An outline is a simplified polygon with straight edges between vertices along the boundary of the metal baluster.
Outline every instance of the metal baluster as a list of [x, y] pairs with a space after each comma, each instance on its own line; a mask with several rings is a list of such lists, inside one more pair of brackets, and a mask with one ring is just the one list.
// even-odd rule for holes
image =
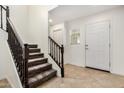
[[50, 56], [52, 56], [52, 43], [50, 39], [49, 38], [50, 42]]
[[58, 63], [58, 45], [56, 48], [56, 55], [57, 65]]
[[1, 27], [3, 30], [3, 16], [2, 9], [2, 5], [1, 7]]
[[64, 52], [64, 48], [62, 44], [61, 49], [61, 74], [63, 78], [64, 76], [64, 54], [63, 56]]
[[61, 57], [61, 48], [59, 46], [59, 67], [60, 65], [61, 59], [60, 55]]
[[53, 54], [54, 56], [54, 46], [52, 41], [52, 58], [54, 58]]
[[54, 57], [53, 57], [55, 61], [55, 43], [53, 43], [54, 47], [53, 50], [54, 48], [53, 52], [54, 50]]
[[24, 44], [25, 48], [25, 59], [24, 66], [25, 64], [24, 68], [25, 67], [24, 71], [25, 69], [24, 73], [25, 71], [24, 83], [25, 81], [25, 87], [29, 87], [28, 84], [28, 57], [29, 55], [28, 44]]
[[56, 47], [57, 47], [55, 43], [55, 60], [57, 63], [56, 56], [57, 52], [56, 51]]

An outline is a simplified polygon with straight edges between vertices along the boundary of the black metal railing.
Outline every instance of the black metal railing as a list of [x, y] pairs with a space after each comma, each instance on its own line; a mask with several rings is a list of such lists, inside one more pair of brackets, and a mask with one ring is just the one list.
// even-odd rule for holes
[[13, 57], [16, 67], [18, 74], [23, 85], [24, 81], [24, 68], [22, 67], [24, 67], [23, 52], [23, 48], [20, 43], [15, 34], [12, 28], [10, 23], [7, 21], [8, 25], [7, 23], [8, 30], [7, 28], [8, 34], [8, 43]]
[[61, 71], [61, 77], [64, 77], [64, 49], [63, 45], [60, 45], [57, 43], [49, 36], [48, 39], [49, 37], [49, 54], [59, 67], [60, 67]]
[[9, 17], [8, 6], [6, 6], [0, 5], [0, 29], [5, 30], [3, 31], [7, 31], [7, 17]]
[[[8, 32], [8, 44], [10, 48], [12, 56], [14, 60], [17, 71], [21, 82], [23, 87], [28, 87], [28, 58], [27, 60], [28, 56], [27, 57], [28, 53], [28, 45], [26, 44], [22, 44], [17, 34], [16, 32], [15, 34], [15, 29], [12, 27], [14, 27], [12, 23], [9, 18], [9, 8], [8, 6], [4, 6], [0, 5], [1, 12], [0, 16], [1, 22], [0, 21], [1, 25], [0, 23], [0, 29], [4, 30]], [[6, 25], [5, 27], [2, 25]], [[5, 13], [5, 15], [2, 14]], [[4, 20], [3, 18], [4, 16]]]

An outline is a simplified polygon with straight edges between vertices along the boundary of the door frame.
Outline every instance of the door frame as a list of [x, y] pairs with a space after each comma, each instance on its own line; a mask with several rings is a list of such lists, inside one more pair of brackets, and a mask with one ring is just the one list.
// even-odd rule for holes
[[[86, 29], [87, 25], [98, 23], [103, 22], [108, 22], [109, 24], [109, 71], [106, 72], [111, 72], [112, 64], [111, 60], [112, 56], [111, 55], [112, 44], [111, 41], [112, 43], [111, 38], [111, 21], [109, 20], [102, 20], [100, 21], [91, 22], [87, 24], [85, 24], [85, 37], [84, 48], [85, 48], [86, 42], [86, 32], [87, 30]], [[99, 69], [86, 66], [86, 49], [83, 50], [85, 50], [85, 63], [84, 67], [86, 68], [90, 68], [103, 71], [105, 71], [107, 70], [103, 70]]]

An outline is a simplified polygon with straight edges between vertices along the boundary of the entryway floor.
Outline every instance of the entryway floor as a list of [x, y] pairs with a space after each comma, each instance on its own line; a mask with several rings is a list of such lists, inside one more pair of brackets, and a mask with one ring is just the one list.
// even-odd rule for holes
[[[66, 64], [65, 67], [65, 78], [56, 77], [43, 84], [38, 88], [124, 88], [124, 76], [117, 75], [106, 72], [101, 71], [88, 68], [85, 68], [72, 65], [68, 64]], [[0, 88], [9, 88], [11, 87], [7, 80], [6, 79], [4, 80], [0, 80]]]
[[0, 80], [0, 88], [11, 88], [11, 87], [9, 83], [6, 79], [2, 79], [4, 80]]
[[72, 65], [68, 64], [66, 64], [65, 67], [65, 78], [56, 77], [43, 84], [40, 86], [39, 85], [39, 89], [41, 87], [46, 88], [124, 88], [124, 76], [117, 75], [106, 72], [101, 71], [88, 68], [85, 68]]

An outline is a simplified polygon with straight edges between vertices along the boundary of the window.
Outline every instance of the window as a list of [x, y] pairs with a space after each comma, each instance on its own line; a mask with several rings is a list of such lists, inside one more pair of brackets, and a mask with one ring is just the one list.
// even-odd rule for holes
[[80, 44], [80, 31], [77, 29], [75, 29], [71, 31], [71, 45]]

